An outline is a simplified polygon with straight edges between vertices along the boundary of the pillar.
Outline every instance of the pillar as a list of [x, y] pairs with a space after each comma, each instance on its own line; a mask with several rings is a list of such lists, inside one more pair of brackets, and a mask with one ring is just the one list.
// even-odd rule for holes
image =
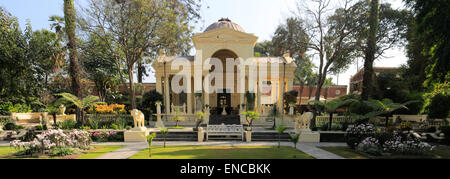
[[170, 98], [169, 91], [170, 93], [169, 84], [169, 78], [166, 76], [164, 79], [164, 97], [166, 112], [166, 114], [170, 114], [171, 112], [170, 108], [171, 108]]
[[192, 114], [192, 109], [193, 103], [192, 105], [193, 97], [192, 99], [193, 95], [193, 94], [192, 92], [188, 92], [187, 95], [187, 114]]
[[156, 91], [161, 94], [163, 94], [162, 85], [162, 77], [160, 75], [156, 75]]
[[257, 90], [257, 112], [261, 114], [262, 110], [261, 108], [262, 108], [261, 104], [262, 105], [261, 99], [262, 95], [261, 86], [262, 82], [259, 81], [258, 83]]

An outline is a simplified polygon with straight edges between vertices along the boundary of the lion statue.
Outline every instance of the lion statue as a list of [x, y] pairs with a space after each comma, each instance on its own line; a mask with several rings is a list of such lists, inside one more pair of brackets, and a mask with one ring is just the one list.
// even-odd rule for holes
[[305, 113], [296, 120], [295, 127], [296, 130], [306, 129], [310, 129], [310, 122], [313, 117], [313, 113], [311, 112], [307, 112]]
[[140, 128], [145, 127], [144, 121], [145, 123], [145, 118], [144, 114], [139, 110], [135, 109], [130, 112], [132, 117], [133, 117], [134, 123], [135, 128]]

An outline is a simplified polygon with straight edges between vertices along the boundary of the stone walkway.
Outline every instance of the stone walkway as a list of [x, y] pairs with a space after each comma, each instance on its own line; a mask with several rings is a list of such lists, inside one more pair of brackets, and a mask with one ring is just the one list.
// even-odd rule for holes
[[[132, 156], [138, 152], [144, 150], [149, 146], [145, 143], [125, 143], [121, 142], [119, 143], [95, 143], [92, 145], [125, 145], [125, 147], [101, 156], [97, 159], [126, 159]], [[297, 149], [306, 153], [312, 156], [317, 159], [345, 159], [342, 157], [318, 148], [324, 146], [346, 146], [346, 143], [297, 143]], [[230, 141], [232, 142], [205, 142], [201, 143], [195, 142], [167, 142], [166, 145], [189, 146], [198, 146], [202, 145], [207, 146], [276, 146], [279, 144], [276, 142], [254, 142], [250, 143], [240, 142]], [[293, 146], [293, 143], [283, 142], [280, 144], [283, 146]], [[163, 145], [163, 142], [154, 142], [153, 145]]]

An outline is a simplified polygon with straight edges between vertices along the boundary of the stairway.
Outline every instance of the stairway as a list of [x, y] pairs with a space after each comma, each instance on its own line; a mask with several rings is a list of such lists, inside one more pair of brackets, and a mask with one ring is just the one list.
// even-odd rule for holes
[[[272, 132], [265, 131], [263, 132], [253, 132], [252, 135], [252, 141], [258, 142], [256, 141], [263, 142], [273, 142], [278, 141], [278, 133], [274, 131]], [[289, 134], [287, 133], [283, 133], [280, 138], [280, 141], [283, 142], [289, 142], [291, 138]]]
[[[197, 141], [198, 139], [198, 133], [193, 131], [189, 132], [183, 131], [178, 132], [176, 131], [169, 131], [169, 132], [166, 137], [166, 141]], [[163, 141], [163, 135], [159, 132], [158, 132], [155, 137], [153, 141]]]

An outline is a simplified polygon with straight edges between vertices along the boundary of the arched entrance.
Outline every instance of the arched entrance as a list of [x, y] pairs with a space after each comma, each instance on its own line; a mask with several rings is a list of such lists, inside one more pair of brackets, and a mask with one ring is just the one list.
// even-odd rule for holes
[[[211, 113], [216, 115], [220, 115], [224, 114], [223, 109], [225, 106], [226, 114], [229, 115], [239, 115], [239, 106], [240, 96], [237, 92], [237, 67], [235, 66], [233, 72], [227, 72], [227, 65], [226, 60], [231, 58], [233, 59], [237, 59], [239, 55], [227, 49], [223, 49], [216, 52], [212, 55], [212, 58], [216, 58], [221, 60], [223, 67], [222, 71], [224, 72], [223, 79], [223, 83], [222, 85], [223, 89], [218, 89], [219, 93], [215, 93], [211, 94], [210, 98], [210, 102], [212, 109]], [[235, 88], [231, 89], [226, 85], [229, 80], [234, 80], [234, 87]]]

